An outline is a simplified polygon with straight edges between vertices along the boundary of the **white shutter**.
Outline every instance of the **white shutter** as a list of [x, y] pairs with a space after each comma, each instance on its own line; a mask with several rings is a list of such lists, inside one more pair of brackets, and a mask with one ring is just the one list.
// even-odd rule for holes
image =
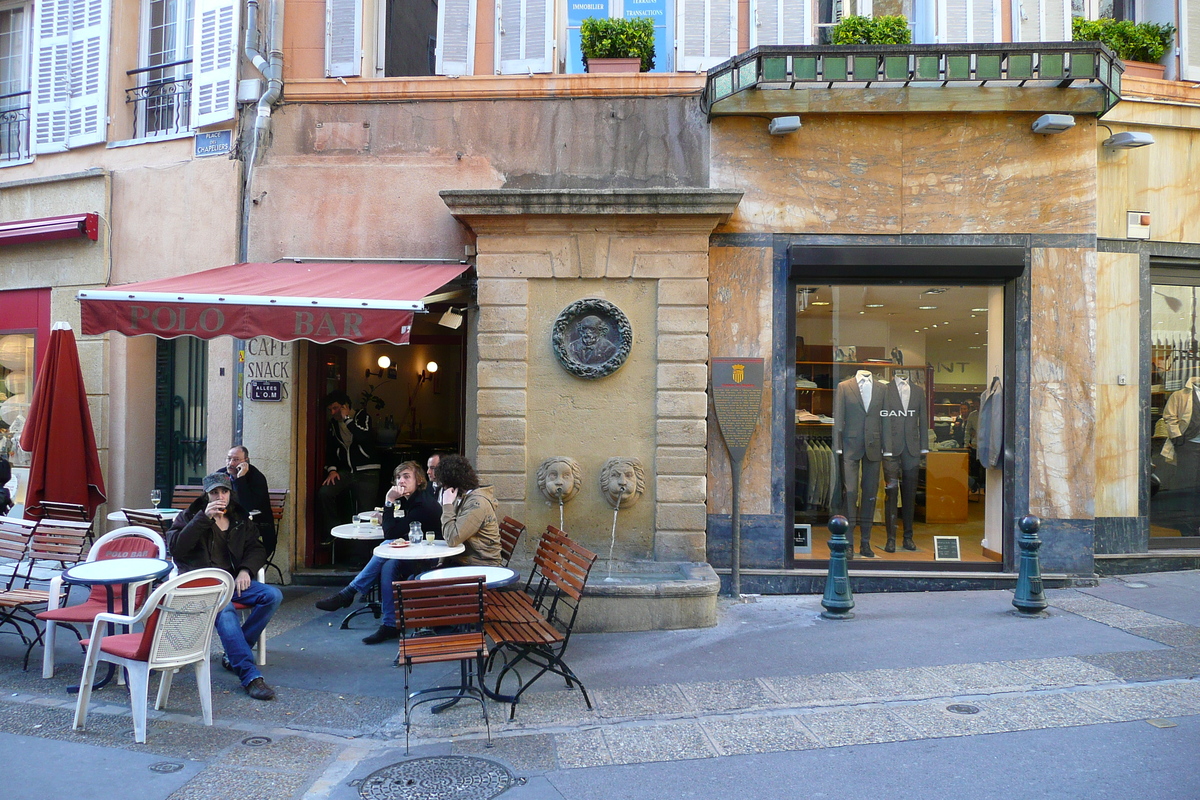
[[191, 125], [193, 129], [233, 119], [236, 114], [236, 89], [238, 70], [239, 3], [235, 0], [196, 0], [193, 35], [193, 73], [191, 99]]
[[1014, 40], [1030, 42], [1054, 42], [1071, 40], [1071, 0], [1014, 0]]
[[438, 24], [435, 72], [439, 75], [472, 75], [474, 68], [473, 60], [475, 43], [476, 9], [477, 5], [473, 0], [441, 0], [438, 4]]
[[939, 5], [938, 43], [988, 43], [1000, 41], [1000, 0], [944, 0]]
[[496, 0], [496, 59], [499, 74], [545, 73], [553, 72], [553, 0]]
[[108, 58], [109, 0], [48, 0], [36, 4], [34, 30], [36, 45], [32, 110], [34, 153], [52, 152], [104, 141], [106, 132], [106, 111]]
[[325, 71], [326, 77], [349, 77], [361, 75], [362, 46], [362, 0], [326, 0], [326, 30]]
[[677, 68], [681, 71], [703, 71], [721, 63], [736, 54], [737, 40], [737, 0], [677, 0], [678, 16], [677, 25], [678, 51]]
[[1182, 49], [1183, 78], [1190, 81], [1200, 81], [1200, 3], [1190, 1], [1187, 5], [1179, 34], [1179, 42]]
[[811, 45], [811, 0], [751, 0], [751, 18], [750, 43], [751, 48], [761, 45]]

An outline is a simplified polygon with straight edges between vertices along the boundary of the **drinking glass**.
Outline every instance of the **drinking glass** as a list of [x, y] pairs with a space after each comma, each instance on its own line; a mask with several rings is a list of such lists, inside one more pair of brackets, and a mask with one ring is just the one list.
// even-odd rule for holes
[[160, 504], [161, 500], [161, 490], [157, 489], [152, 489], [150, 493], [150, 501], [156, 510]]

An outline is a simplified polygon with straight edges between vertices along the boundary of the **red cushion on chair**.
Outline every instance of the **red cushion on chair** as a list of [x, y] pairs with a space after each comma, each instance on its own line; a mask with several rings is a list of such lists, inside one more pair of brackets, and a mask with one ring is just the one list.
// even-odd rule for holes
[[[103, 637], [100, 649], [104, 652], [117, 656], [133, 660], [145, 661], [148, 657], [151, 636], [147, 636], [142, 633], [131, 633], [127, 634], [119, 634]], [[90, 640], [84, 640], [81, 644], [86, 646]]]
[[90, 597], [85, 603], [40, 612], [36, 615], [39, 620], [69, 623], [91, 623], [97, 614], [107, 611], [107, 601], [102, 597], [98, 602]]

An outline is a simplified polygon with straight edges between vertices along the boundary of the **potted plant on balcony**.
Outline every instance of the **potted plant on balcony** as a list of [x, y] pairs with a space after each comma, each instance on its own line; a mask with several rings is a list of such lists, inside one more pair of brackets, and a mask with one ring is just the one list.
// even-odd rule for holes
[[833, 27], [831, 33], [831, 40], [834, 45], [848, 45], [861, 44], [866, 45], [911, 44], [911, 32], [906, 17], [897, 15], [885, 15], [880, 17], [849, 16]]
[[1091, 20], [1075, 16], [1072, 21], [1072, 37], [1074, 41], [1099, 41], [1112, 49], [1125, 64], [1125, 75], [1163, 79], [1165, 67], [1157, 63], [1169, 48], [1176, 30], [1171, 23], [1160, 24], [1149, 22], [1136, 23], [1126, 20], [1103, 19]]
[[648, 71], [654, 67], [654, 23], [650, 17], [626, 18], [592, 18], [583, 19], [581, 26], [581, 48], [586, 69], [589, 73], [606, 72], [635, 72]]

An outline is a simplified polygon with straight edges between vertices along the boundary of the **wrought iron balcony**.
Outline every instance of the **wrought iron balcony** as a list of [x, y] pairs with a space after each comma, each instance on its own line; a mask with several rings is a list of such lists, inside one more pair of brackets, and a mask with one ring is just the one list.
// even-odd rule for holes
[[30, 91], [24, 91], [0, 95], [0, 162], [22, 160], [29, 158]]
[[727, 115], [768, 115], [784, 113], [895, 113], [907, 111], [1029, 111], [1103, 115], [1120, 100], [1120, 77], [1125, 68], [1113, 52], [1099, 42], [964, 44], [939, 45], [761, 46], [734, 57], [709, 71], [701, 102], [708, 117]]
[[186, 131], [190, 128], [190, 105], [192, 84], [191, 67], [193, 60], [189, 59], [127, 71], [127, 76], [136, 76], [140, 85], [126, 90], [126, 103], [134, 105], [136, 137], [140, 138], [169, 135]]

